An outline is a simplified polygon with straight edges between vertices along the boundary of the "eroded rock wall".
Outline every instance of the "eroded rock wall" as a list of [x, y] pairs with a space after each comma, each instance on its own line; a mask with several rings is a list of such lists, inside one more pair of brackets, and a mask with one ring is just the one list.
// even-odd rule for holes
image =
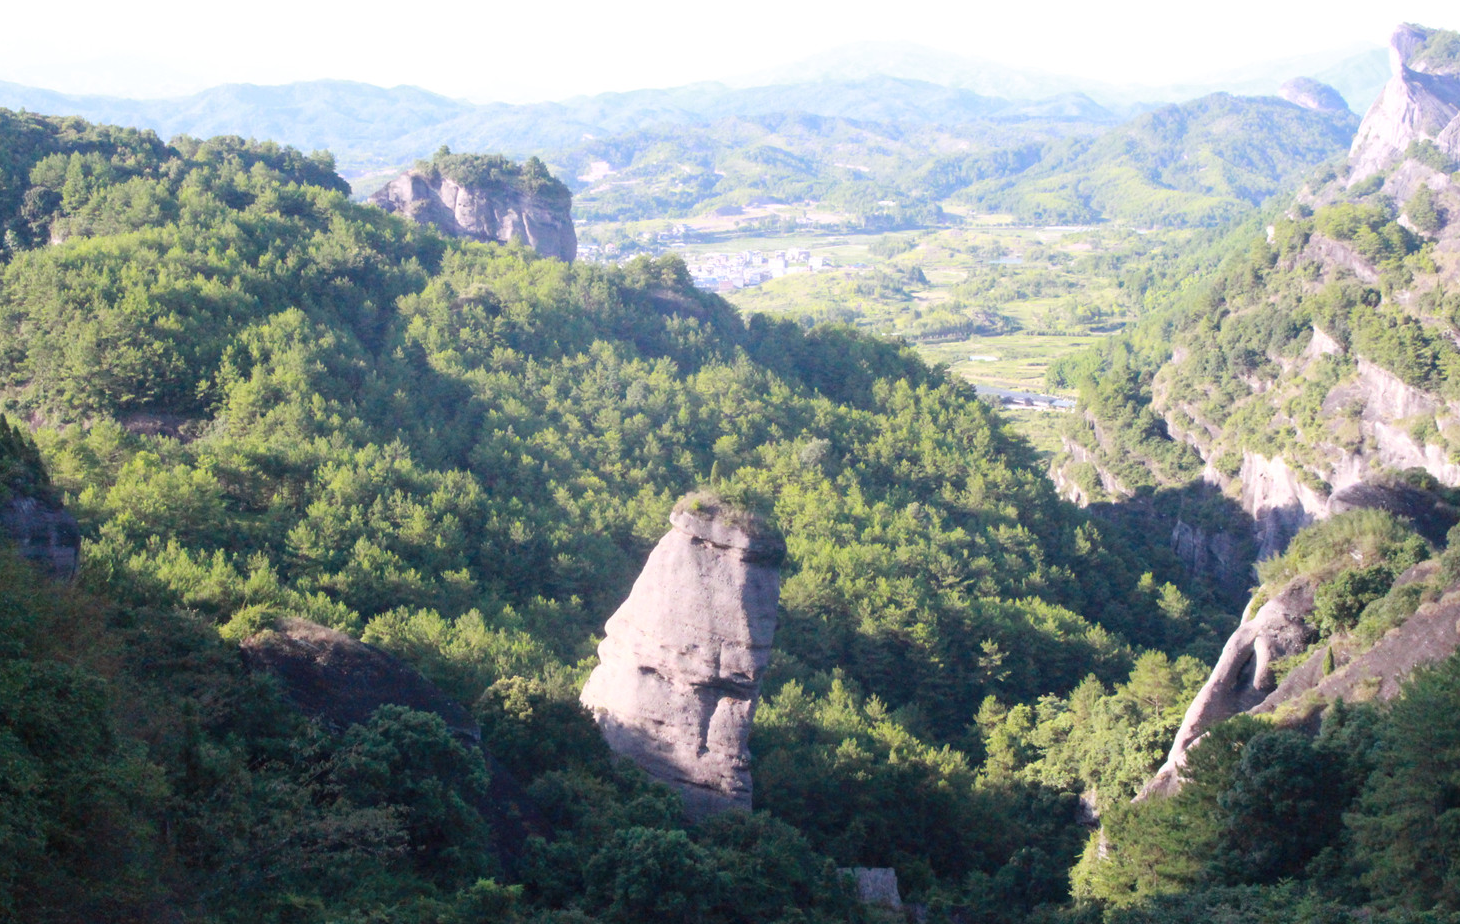
[[58, 505], [51, 505], [31, 496], [11, 499], [0, 508], [0, 538], [13, 542], [18, 553], [55, 579], [70, 580], [78, 568], [81, 538], [79, 527], [71, 513]]
[[534, 196], [504, 185], [480, 188], [464, 186], [445, 176], [432, 177], [411, 169], [370, 197], [369, 201], [389, 212], [400, 214], [422, 224], [434, 224], [445, 233], [486, 242], [521, 242], [546, 255], [571, 262], [576, 256], [577, 242], [571, 214], [571, 199]]
[[1327, 497], [1310, 485], [1280, 456], [1268, 458], [1254, 452], [1245, 452], [1239, 478], [1241, 485], [1241, 505], [1255, 521], [1259, 560], [1281, 552], [1295, 533], [1304, 526], [1326, 515]]
[[[1403, 685], [1416, 668], [1441, 661], [1460, 649], [1460, 595], [1453, 586], [1438, 599], [1422, 603], [1414, 614], [1367, 648], [1352, 638], [1315, 646], [1303, 664], [1292, 670], [1260, 704], [1248, 710], [1254, 714], [1279, 713], [1283, 724], [1305, 725], [1315, 729], [1323, 707], [1340, 699], [1353, 703], [1367, 699], [1388, 700], [1399, 694]], [[1396, 580], [1396, 587], [1431, 580], [1439, 566], [1434, 561], [1418, 564]]]

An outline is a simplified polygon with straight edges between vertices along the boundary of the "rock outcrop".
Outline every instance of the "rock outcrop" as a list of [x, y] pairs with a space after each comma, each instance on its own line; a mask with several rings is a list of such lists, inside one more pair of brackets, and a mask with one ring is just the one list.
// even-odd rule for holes
[[1314, 634], [1305, 621], [1314, 607], [1314, 586], [1305, 580], [1297, 580], [1287, 585], [1272, 599], [1263, 604], [1252, 619], [1245, 619], [1228, 640], [1210, 676], [1188, 709], [1165, 762], [1156, 775], [1143, 789], [1138, 798], [1172, 794], [1180, 785], [1179, 775], [1191, 746], [1213, 725], [1260, 705], [1278, 686], [1271, 666], [1278, 660], [1300, 653], [1306, 648]]
[[582, 703], [593, 713], [611, 749], [682, 793], [687, 815], [696, 820], [726, 809], [750, 809], [752, 792], [747, 742], [777, 620], [780, 566], [785, 544], [752, 516], [732, 510], [711, 496], [693, 495], [680, 502], [669, 519], [673, 526], [652, 551], [628, 598], [607, 623], [597, 666], [582, 692]]
[[1328, 113], [1350, 113], [1349, 107], [1341, 94], [1331, 86], [1309, 77], [1296, 77], [1283, 84], [1279, 90], [1279, 96], [1288, 101], [1307, 109]]
[[59, 580], [70, 580], [75, 574], [79, 561], [81, 537], [79, 527], [74, 517], [61, 506], [48, 504], [34, 497], [13, 498], [0, 509], [0, 536], [14, 543], [19, 554], [36, 565], [53, 578]]
[[[367, 723], [376, 710], [385, 705], [397, 705], [439, 716], [454, 737], [468, 747], [481, 749], [481, 729], [470, 713], [405, 662], [383, 650], [357, 640], [344, 633], [302, 619], [284, 617], [271, 628], [241, 642], [241, 653], [248, 669], [271, 674], [279, 680], [286, 698], [301, 712], [337, 735], [353, 725]], [[487, 795], [473, 806], [492, 827], [497, 856], [511, 869], [522, 858], [528, 838], [551, 836], [551, 826], [523, 787], [488, 751], [480, 750], [491, 775]]]
[[[1399, 694], [1403, 683], [1418, 666], [1439, 662], [1460, 648], [1460, 596], [1453, 587], [1438, 599], [1420, 604], [1415, 613], [1368, 647], [1351, 638], [1316, 647], [1304, 662], [1287, 674], [1282, 683], [1250, 712], [1254, 714], [1276, 713], [1283, 725], [1306, 726], [1315, 731], [1323, 709], [1340, 698], [1352, 703], [1368, 699], [1387, 700]], [[1439, 569], [1436, 561], [1418, 564], [1395, 580], [1396, 587], [1432, 581]]]
[[1444, 547], [1448, 533], [1460, 520], [1460, 511], [1436, 492], [1401, 483], [1376, 483], [1354, 484], [1335, 492], [1329, 499], [1327, 511], [1330, 516], [1361, 509], [1373, 509], [1382, 510], [1408, 521], [1422, 537], [1436, 547]]
[[13, 544], [17, 553], [54, 579], [71, 580], [79, 564], [81, 537], [77, 521], [62, 505], [59, 492], [53, 487], [36, 445], [22, 425], [12, 425], [4, 415], [0, 415], [0, 544]]
[[[1297, 581], [1261, 609], [1255, 619], [1244, 623], [1229, 641], [1215, 670], [1186, 714], [1167, 760], [1137, 798], [1175, 793], [1188, 752], [1211, 726], [1240, 712], [1272, 715], [1279, 725], [1318, 731], [1324, 711], [1340, 699], [1350, 702], [1393, 699], [1416, 668], [1439, 662], [1460, 650], [1460, 586], [1437, 588], [1439, 562], [1433, 560], [1414, 566], [1394, 581], [1396, 588], [1420, 584], [1423, 592], [1415, 612], [1371, 642], [1349, 635], [1337, 636], [1325, 644], [1311, 645], [1316, 635], [1304, 622], [1313, 607], [1311, 586]], [[1275, 660], [1303, 655], [1308, 655], [1276, 685], [1270, 667]]]
[[[1460, 594], [1449, 600], [1448, 617], [1425, 607], [1368, 648], [1347, 636], [1318, 648], [1278, 684], [1272, 666], [1276, 661], [1302, 656], [1319, 635], [1307, 620], [1314, 609], [1315, 585], [1311, 578], [1292, 580], [1259, 608], [1250, 620], [1247, 615], [1229, 638], [1211, 675], [1187, 710], [1164, 765], [1142, 791], [1140, 798], [1175, 792], [1188, 750], [1214, 725], [1241, 712], [1257, 713], [1272, 712], [1285, 704], [1308, 697], [1308, 708], [1294, 711], [1293, 722], [1303, 723], [1340, 696], [1352, 700], [1360, 684], [1375, 685], [1371, 692], [1387, 699], [1415, 666], [1447, 657], [1460, 643], [1460, 628], [1454, 617], [1460, 614]], [[1460, 510], [1449, 502], [1445, 492], [1401, 481], [1355, 483], [1332, 493], [1320, 514], [1329, 516], [1362, 509], [1379, 509], [1406, 520], [1432, 544], [1443, 545], [1450, 529], [1460, 522]], [[1395, 587], [1431, 581], [1439, 567], [1432, 561], [1416, 565], [1395, 581]], [[1336, 658], [1328, 663], [1331, 675], [1324, 673], [1325, 654], [1331, 651]], [[1421, 482], [1428, 476], [1409, 474]]]
[[839, 873], [852, 879], [855, 886], [857, 897], [862, 903], [878, 906], [900, 912], [904, 907], [901, 899], [895, 868], [885, 868], [853, 867], [837, 869]]
[[1398, 27], [1390, 42], [1391, 79], [1365, 116], [1351, 147], [1349, 183], [1350, 187], [1389, 166], [1416, 140], [1430, 140], [1452, 157], [1460, 158], [1460, 60], [1453, 52], [1455, 34], [1406, 24]]
[[1170, 548], [1190, 574], [1208, 579], [1219, 587], [1244, 586], [1248, 578], [1252, 559], [1251, 544], [1243, 541], [1243, 537], [1230, 531], [1209, 529], [1197, 524], [1188, 523], [1178, 517], [1171, 533]]
[[279, 678], [289, 700], [301, 711], [338, 734], [353, 725], [366, 723], [377, 709], [386, 704], [399, 705], [440, 716], [455, 737], [475, 745], [481, 741], [481, 729], [464, 707], [453, 701], [411, 667], [385, 651], [359, 641], [343, 633], [299, 618], [284, 618], [274, 628], [245, 639], [240, 648], [249, 669], [264, 670]]
[[463, 171], [459, 178], [429, 164], [405, 172], [369, 198], [368, 202], [422, 224], [432, 224], [445, 233], [486, 242], [522, 242], [544, 255], [572, 262], [576, 255], [577, 242], [571, 214], [571, 196], [566, 187], [530, 162], [526, 168], [502, 178], [501, 171]]

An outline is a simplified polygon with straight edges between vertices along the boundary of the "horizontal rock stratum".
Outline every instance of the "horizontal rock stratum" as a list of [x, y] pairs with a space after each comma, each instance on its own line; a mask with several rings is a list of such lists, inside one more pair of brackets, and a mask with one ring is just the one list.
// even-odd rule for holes
[[583, 690], [581, 701], [592, 712], [611, 749], [682, 793], [687, 816], [697, 820], [725, 809], [750, 809], [752, 798], [748, 736], [777, 622], [780, 566], [785, 550], [783, 541], [754, 518], [705, 495], [693, 495], [680, 502], [670, 518], [672, 528], [653, 549], [628, 598], [607, 622], [598, 665]]

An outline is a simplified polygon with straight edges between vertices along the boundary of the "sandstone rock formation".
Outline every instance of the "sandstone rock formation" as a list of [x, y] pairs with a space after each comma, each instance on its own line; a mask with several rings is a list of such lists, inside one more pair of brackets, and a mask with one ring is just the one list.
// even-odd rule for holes
[[[1443, 660], [1460, 648], [1460, 595], [1453, 586], [1437, 600], [1422, 603], [1414, 614], [1367, 648], [1351, 639], [1315, 647], [1305, 662], [1291, 671], [1271, 694], [1250, 710], [1253, 714], [1278, 713], [1283, 725], [1305, 725], [1315, 731], [1323, 708], [1341, 698], [1351, 702], [1372, 698], [1385, 701], [1394, 697], [1415, 668]], [[1435, 560], [1416, 565], [1396, 580], [1396, 587], [1430, 581], [1439, 569]], [[1326, 655], [1333, 654], [1331, 672], [1325, 673]]]
[[874, 905], [900, 912], [904, 907], [901, 899], [895, 868], [885, 868], [852, 867], [853, 868], [839, 868], [838, 872], [851, 878], [854, 883], [858, 899], [865, 904]]
[[582, 692], [582, 702], [593, 713], [611, 750], [634, 761], [652, 776], [680, 790], [688, 816], [698, 819], [725, 809], [750, 809], [752, 792], [747, 741], [776, 624], [783, 542], [754, 517], [732, 510], [711, 496], [693, 495], [680, 502], [670, 518], [672, 529], [657, 543], [626, 601], [607, 622], [598, 665]]
[[[1422, 470], [1442, 485], [1460, 486], [1460, 465], [1451, 460], [1440, 440], [1416, 438], [1413, 421], [1430, 418], [1442, 433], [1460, 425], [1460, 403], [1410, 386], [1388, 370], [1358, 355], [1352, 357], [1358, 373], [1330, 390], [1322, 402], [1322, 414], [1328, 429], [1303, 434], [1310, 442], [1305, 468], [1294, 465], [1281, 455], [1267, 456], [1244, 448], [1240, 470], [1233, 479], [1219, 474], [1209, 462], [1218, 453], [1206, 444], [1197, 447], [1208, 460], [1203, 479], [1238, 496], [1242, 510], [1252, 518], [1259, 560], [1281, 552], [1299, 528], [1354, 507], [1378, 507], [1408, 518], [1431, 542], [1444, 538], [1439, 526], [1456, 512], [1436, 509], [1436, 497], [1427, 492], [1411, 493], [1401, 485], [1379, 484], [1385, 471]], [[1324, 356], [1342, 352], [1334, 340], [1317, 328], [1308, 349], [1291, 367], [1292, 374], [1305, 371]], [[1331, 434], [1344, 426], [1356, 437], [1346, 445]], [[1180, 548], [1179, 536], [1173, 534], [1173, 548]]]
[[1327, 499], [1279, 456], [1270, 459], [1250, 451], [1244, 451], [1242, 466], [1239, 473], [1242, 507], [1253, 518], [1259, 559], [1267, 558], [1282, 551], [1297, 531], [1325, 514]]
[[81, 536], [77, 521], [68, 511], [58, 505], [49, 505], [34, 497], [21, 497], [10, 500], [0, 510], [0, 537], [14, 543], [20, 555], [38, 566], [56, 580], [70, 580], [78, 567]]
[[[1439, 563], [1433, 560], [1415, 565], [1396, 580], [1395, 587], [1418, 584], [1429, 587], [1414, 613], [1370, 644], [1359, 638], [1341, 637], [1308, 648], [1316, 635], [1304, 623], [1313, 606], [1311, 586], [1295, 581], [1233, 634], [1209, 680], [1188, 710], [1166, 762], [1137, 798], [1172, 794], [1181, 786], [1180, 771], [1188, 752], [1211, 726], [1240, 712], [1274, 715], [1279, 725], [1318, 731], [1325, 708], [1340, 699], [1350, 702], [1392, 699], [1417, 667], [1442, 661], [1460, 649], [1460, 586], [1435, 588]], [[1307, 650], [1307, 657], [1274, 686], [1270, 664], [1279, 658], [1301, 655]]]
[[1283, 84], [1279, 90], [1279, 94], [1283, 99], [1308, 109], [1329, 113], [1346, 113], [1350, 111], [1346, 102], [1336, 89], [1329, 85], [1308, 77], [1296, 77]]
[[1353, 185], [1384, 169], [1405, 152], [1414, 140], [1430, 140], [1453, 157], [1460, 158], [1460, 62], [1442, 51], [1452, 33], [1405, 24], [1398, 27], [1391, 39], [1390, 58], [1393, 75], [1365, 116], [1351, 147], [1349, 185]]
[[535, 189], [516, 183], [493, 180], [460, 181], [437, 170], [415, 169], [405, 172], [367, 200], [391, 213], [399, 213], [421, 224], [435, 224], [442, 232], [486, 242], [521, 242], [545, 255], [571, 262], [576, 256], [577, 242], [571, 215], [571, 196], [563, 185], [550, 178]]
[[55, 579], [68, 580], [74, 576], [78, 564], [81, 538], [77, 521], [62, 505], [59, 492], [54, 488], [36, 446], [22, 425], [12, 425], [4, 415], [0, 415], [0, 544], [13, 544], [18, 553]]
[[1261, 607], [1253, 618], [1245, 620], [1228, 640], [1209, 678], [1188, 709], [1165, 762], [1156, 775], [1143, 789], [1139, 798], [1173, 793], [1180, 785], [1179, 775], [1190, 747], [1212, 726], [1262, 703], [1277, 686], [1272, 667], [1274, 661], [1302, 652], [1314, 634], [1305, 621], [1314, 604], [1314, 587], [1307, 581], [1297, 579]]
[[[1226, 643], [1216, 666], [1186, 713], [1163, 766], [1142, 791], [1140, 798], [1175, 792], [1188, 750], [1214, 725], [1241, 712], [1266, 713], [1307, 697], [1309, 705], [1288, 717], [1291, 722], [1304, 723], [1340, 696], [1351, 700], [1361, 683], [1374, 687], [1366, 692], [1388, 698], [1415, 666], [1444, 658], [1460, 646], [1460, 628], [1454, 617], [1460, 614], [1460, 594], [1441, 612], [1428, 604], [1369, 648], [1347, 638], [1315, 649], [1303, 664], [1291, 670], [1279, 685], [1271, 666], [1278, 660], [1303, 655], [1319, 634], [1306, 622], [1314, 607], [1315, 587], [1309, 578], [1294, 579], [1261, 607], [1252, 619], [1244, 619]], [[1431, 543], [1442, 546], [1450, 529], [1460, 522], [1460, 511], [1448, 501], [1445, 493], [1401, 481], [1354, 483], [1332, 493], [1313, 518], [1321, 518], [1361, 509], [1380, 509], [1406, 520]], [[1439, 566], [1432, 560], [1413, 567], [1396, 581], [1397, 586], [1431, 580]], [[1337, 671], [1324, 674], [1324, 656], [1332, 648]]]

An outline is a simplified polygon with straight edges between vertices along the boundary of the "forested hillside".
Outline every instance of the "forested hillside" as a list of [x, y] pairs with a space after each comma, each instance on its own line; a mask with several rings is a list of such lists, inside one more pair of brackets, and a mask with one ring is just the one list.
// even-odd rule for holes
[[[594, 208], [740, 208], [758, 184], [835, 200], [873, 224], [924, 223], [947, 197], [1046, 221], [1115, 218], [1199, 228], [1081, 265], [1107, 279], [1140, 323], [1099, 350], [1054, 364], [1053, 382], [1081, 393], [1055, 471], [967, 384], [897, 340], [746, 312], [695, 288], [678, 256], [608, 266], [546, 259], [522, 247], [463, 241], [352, 201], [329, 156], [229, 136], [200, 140], [0, 110], [0, 505], [31, 496], [67, 504], [83, 534], [81, 573], [63, 585], [0, 548], [0, 917], [31, 921], [634, 922], [886, 921], [892, 912], [859, 903], [840, 867], [893, 867], [905, 898], [932, 922], [1460, 921], [1455, 822], [1457, 659], [1435, 659], [1413, 676], [1357, 674], [1390, 630], [1423, 622], [1455, 635], [1460, 567], [1444, 525], [1460, 501], [1434, 477], [1388, 470], [1366, 487], [1423, 495], [1434, 520], [1358, 505], [1291, 537], [1307, 520], [1282, 520], [1249, 610], [1307, 593], [1313, 648], [1264, 662], [1264, 680], [1315, 679], [1276, 716], [1214, 723], [1186, 763], [1178, 795], [1131, 803], [1153, 777], [1221, 657], [1251, 579], [1253, 506], [1240, 499], [1243, 470], [1286, 451], [1298, 486], [1321, 489], [1319, 430], [1363, 447], [1379, 433], [1361, 408], [1328, 401], [1368, 361], [1408, 388], [1449, 400], [1453, 163], [1421, 144], [1372, 182], [1322, 167], [1294, 205], [1254, 208], [1346, 145], [1353, 124], [1276, 101], [1219, 97], [1156, 112], [1101, 138], [962, 150], [913, 165], [923, 134], [829, 118], [760, 116], [719, 123], [735, 143], [650, 133], [626, 147], [625, 186], [604, 185]], [[674, 793], [612, 757], [578, 699], [606, 619], [625, 597], [679, 498], [701, 488], [758, 515], [785, 539], [778, 629], [751, 738], [756, 810], [689, 824]], [[296, 618], [341, 631], [401, 657], [471, 714], [482, 743], [463, 742], [439, 716], [392, 705], [345, 729], [297, 713], [275, 678], [246, 668], [240, 645]], [[1402, 418], [1409, 442], [1445, 452], [1449, 420], [1438, 404]], [[882, 152], [831, 180], [789, 138], [832, 164], [853, 148]], [[1307, 694], [1348, 678], [1342, 703]], [[1004, 276], [985, 265], [964, 287]]]
[[1105, 920], [1347, 920], [1388, 913], [1451, 920], [1460, 910], [1454, 846], [1458, 656], [1455, 420], [1457, 177], [1453, 100], [1460, 44], [1455, 33], [1405, 25], [1394, 34], [1395, 76], [1366, 118], [1348, 159], [1311, 173], [1297, 192], [1258, 218], [1222, 230], [1182, 255], [1151, 263], [1142, 321], [1098, 350], [1054, 364], [1050, 378], [1080, 390], [1080, 410], [1067, 421], [1055, 475], [1068, 493], [1097, 509], [1167, 527], [1185, 562], [1217, 575], [1226, 558], [1257, 562], [1258, 586], [1206, 684], [1190, 706], [1164, 768], [1134, 804], [1111, 807], [1073, 875], [1074, 894], [1106, 907]]
[[[524, 250], [450, 240], [347, 199], [325, 160], [235, 139], [162, 143], [152, 135], [4, 113], [8, 243], [0, 292], [0, 402], [29, 433], [85, 535], [83, 576], [61, 593], [7, 563], [4, 745], [16, 769], [8, 778], [3, 879], [8, 913], [27, 919], [165, 918], [339, 920], [353, 914], [426, 921], [572, 913], [602, 919], [767, 920], [796, 908], [815, 919], [854, 915], [827, 864], [897, 866], [912, 897], [1017, 910], [1062, 899], [1079, 839], [1072, 806], [1080, 770], [1049, 781], [1015, 778], [1002, 729], [1038, 701], [1061, 715], [1075, 687], [1162, 738], [1173, 726], [1171, 707], [1201, 668], [1147, 649], [1209, 651], [1214, 638], [1201, 602], [1178, 591], [1173, 557], [1141, 558], [1056, 498], [1025, 445], [971, 391], [900, 347], [838, 329], [742, 318], [722, 300], [695, 292], [676, 258], [609, 268], [541, 259]], [[670, 796], [609, 763], [575, 700], [603, 622], [625, 593], [676, 498], [707, 482], [764, 513], [788, 538], [781, 631], [754, 746], [764, 814], [685, 831]], [[237, 640], [299, 615], [401, 653], [478, 716], [489, 749], [529, 790], [556, 836], [504, 854], [472, 807], [484, 768], [422, 716], [393, 713], [335, 739], [278, 706], [275, 689], [238, 668]], [[1132, 750], [1109, 790], [1133, 792], [1160, 752]], [[1149, 702], [1124, 691], [1128, 678], [1168, 692]], [[1049, 746], [1073, 762], [1090, 739]], [[640, 881], [673, 857], [659, 888]]]
[[1309, 169], [1346, 148], [1357, 122], [1351, 114], [1309, 110], [1273, 97], [1239, 97], [1217, 94], [1190, 102], [1164, 107], [1091, 139], [1075, 139], [1046, 154], [1033, 167], [1012, 177], [982, 177], [955, 198], [985, 211], [1007, 211], [1025, 219], [1053, 223], [1077, 223], [1116, 218], [1138, 225], [1213, 226], [1230, 222], [1289, 185]]
[[959, 164], [982, 157], [987, 169], [1023, 169], [1041, 154], [1043, 142], [1094, 130], [1097, 123], [1044, 121], [999, 124], [985, 120], [965, 125], [857, 121], [793, 112], [718, 120], [707, 127], [664, 126], [616, 134], [549, 155], [577, 178], [577, 210], [588, 221], [624, 221], [712, 214], [738, 215], [744, 207], [767, 203], [815, 203], [824, 214], [846, 216], [842, 224], [875, 229], [934, 226], [944, 221], [939, 202], [958, 186], [959, 175], [944, 179], [937, 161], [929, 163], [930, 150]]
[[546, 155], [578, 177], [582, 214], [597, 221], [692, 216], [757, 203], [815, 203], [821, 212], [849, 216], [849, 227], [881, 228], [925, 227], [945, 221], [943, 206], [1009, 215], [1021, 223], [1070, 224], [1116, 221], [1147, 227], [1214, 227], [1235, 220], [1347, 147], [1357, 123], [1352, 113], [1309, 110], [1275, 97], [1214, 96], [1164, 107], [1117, 126], [1081, 110], [1052, 107], [1015, 119], [1007, 112], [966, 124], [915, 120], [858, 121], [791, 111], [722, 120], [707, 126], [668, 126], [613, 135]]

